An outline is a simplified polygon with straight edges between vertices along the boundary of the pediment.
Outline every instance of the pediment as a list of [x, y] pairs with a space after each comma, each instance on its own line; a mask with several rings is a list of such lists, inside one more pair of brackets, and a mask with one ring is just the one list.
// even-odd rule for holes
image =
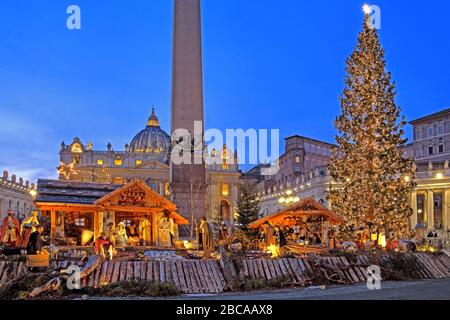
[[139, 180], [135, 180], [114, 191], [96, 201], [95, 204], [105, 206], [131, 207], [146, 208], [155, 208], [159, 207], [175, 211], [177, 207], [170, 201], [154, 191], [143, 182]]
[[144, 162], [139, 165], [136, 166], [136, 168], [154, 170], [168, 170], [171, 168], [166, 164], [156, 160], [150, 160], [145, 162]]

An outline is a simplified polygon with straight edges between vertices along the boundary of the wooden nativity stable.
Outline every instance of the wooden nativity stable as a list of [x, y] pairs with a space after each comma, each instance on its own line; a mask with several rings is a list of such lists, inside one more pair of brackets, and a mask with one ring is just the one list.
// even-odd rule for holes
[[[302, 243], [305, 249], [304, 252], [321, 252], [321, 248], [325, 248], [328, 247], [328, 234], [330, 227], [341, 223], [342, 219], [335, 213], [316, 201], [312, 198], [306, 198], [274, 214], [266, 216], [250, 224], [249, 223], [249, 228], [254, 229], [264, 228], [265, 222], [269, 222], [274, 226], [282, 226], [285, 228], [291, 228], [298, 231], [297, 236], [290, 244], [298, 244], [300, 235], [302, 234], [302, 227], [308, 230], [305, 234], [308, 236], [316, 235], [321, 240], [319, 245], [315, 245], [307, 239], [302, 240]], [[306, 249], [310, 247], [310, 251]], [[317, 247], [317, 251], [313, 249]]]
[[168, 212], [173, 222], [173, 227], [178, 236], [178, 225], [188, 224], [187, 220], [177, 212], [176, 206], [169, 200], [153, 190], [141, 180], [134, 180], [124, 185], [118, 185], [41, 179], [38, 180], [37, 197], [35, 201], [37, 207], [44, 216], [50, 217], [50, 235], [53, 242], [60, 242], [72, 238], [77, 240], [77, 245], [86, 245], [96, 239], [111, 224], [117, 225], [121, 222], [127, 229], [138, 224], [144, 219], [148, 221], [150, 232], [145, 246], [161, 246], [160, 222], [164, 217], [164, 212]]

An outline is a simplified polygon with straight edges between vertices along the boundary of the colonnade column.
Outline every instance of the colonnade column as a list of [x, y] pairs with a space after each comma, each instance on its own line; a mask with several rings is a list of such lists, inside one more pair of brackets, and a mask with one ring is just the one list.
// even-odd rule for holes
[[427, 195], [427, 211], [426, 209], [427, 215], [427, 221], [428, 229], [433, 229], [434, 227], [434, 197], [433, 192], [432, 190], [428, 190]]
[[443, 213], [443, 221], [444, 229], [446, 229], [449, 227], [450, 217], [450, 189], [446, 189], [444, 193]]
[[412, 210], [413, 213], [411, 217], [411, 226], [413, 229], [418, 222], [417, 203], [417, 193], [418, 192], [414, 191], [412, 192], [411, 193], [411, 198], [410, 203]]
[[6, 205], [5, 207], [6, 200], [4, 199], [0, 199], [0, 219], [3, 219], [6, 214]]

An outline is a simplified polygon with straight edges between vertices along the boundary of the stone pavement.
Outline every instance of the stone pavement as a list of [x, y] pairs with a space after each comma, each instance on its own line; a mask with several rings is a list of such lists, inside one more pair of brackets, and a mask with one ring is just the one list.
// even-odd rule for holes
[[[213, 295], [184, 295], [175, 297], [163, 298], [169, 300], [450, 300], [450, 279], [442, 279], [438, 280], [426, 280], [403, 282], [383, 282], [380, 290], [368, 290], [365, 284], [361, 284], [350, 286], [340, 286], [330, 287], [323, 290], [318, 287], [313, 287], [302, 289], [286, 289], [274, 291], [247, 293], [233, 293]], [[112, 298], [89, 297], [89, 300], [108, 300]], [[146, 298], [130, 298], [133, 300], [156, 300], [158, 299], [145, 297]], [[114, 298], [122, 301], [125, 298]]]

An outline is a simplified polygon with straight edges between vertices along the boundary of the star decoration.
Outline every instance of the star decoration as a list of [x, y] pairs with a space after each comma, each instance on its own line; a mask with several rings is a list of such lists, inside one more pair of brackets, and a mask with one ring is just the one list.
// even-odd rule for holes
[[370, 15], [372, 12], [373, 11], [371, 6], [368, 4], [364, 4], [362, 8], [365, 14]]
[[79, 169], [78, 171], [75, 167], [75, 163], [73, 162], [67, 165], [62, 162], [60, 162], [60, 166], [57, 169], [58, 174], [63, 177], [67, 180], [69, 180], [71, 176], [80, 174], [79, 173]]

